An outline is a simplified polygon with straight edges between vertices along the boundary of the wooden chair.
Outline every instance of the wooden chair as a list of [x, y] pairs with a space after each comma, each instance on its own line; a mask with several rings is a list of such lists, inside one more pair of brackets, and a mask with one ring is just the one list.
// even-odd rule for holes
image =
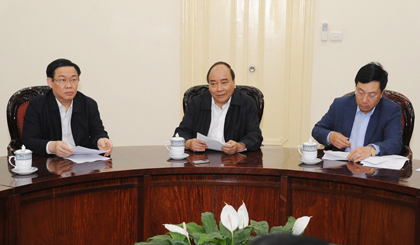
[[[413, 154], [411, 149], [409, 145], [412, 135], [414, 127], [414, 122], [415, 116], [413, 106], [411, 102], [407, 97], [400, 93], [394, 91], [388, 90], [384, 90], [384, 96], [392, 100], [400, 106], [402, 110], [402, 118], [401, 116], [403, 134], [402, 136], [403, 146], [399, 155], [403, 155], [407, 157], [411, 160]], [[343, 96], [348, 96], [354, 94], [354, 91], [346, 94]]]
[[21, 138], [23, 125], [24, 116], [28, 105], [28, 102], [39, 95], [45, 94], [51, 88], [48, 86], [36, 86], [24, 88], [14, 93], [10, 98], [7, 105], [7, 119], [10, 136], [11, 140], [7, 148], [10, 155], [14, 150], [21, 148], [22, 144]]
[[[250, 86], [242, 85], [237, 85], [236, 88], [240, 90], [242, 92], [250, 96], [255, 101], [257, 108], [259, 121], [260, 123], [263, 115], [264, 105], [264, 97], [262, 93], [258, 88]], [[190, 88], [184, 93], [183, 102], [183, 109], [184, 113], [187, 106], [190, 100], [196, 96], [204, 92], [208, 91], [208, 85], [198, 85]]]

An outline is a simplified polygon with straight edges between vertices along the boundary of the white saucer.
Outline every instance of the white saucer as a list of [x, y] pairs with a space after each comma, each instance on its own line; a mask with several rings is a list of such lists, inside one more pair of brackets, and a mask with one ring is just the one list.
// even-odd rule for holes
[[316, 164], [322, 161], [321, 159], [317, 158], [314, 160], [304, 160], [303, 158], [299, 158], [299, 162], [300, 161], [304, 163], [309, 165]]
[[11, 169], [11, 171], [17, 174], [23, 175], [27, 175], [35, 172], [39, 169], [35, 167], [31, 167], [30, 169], [22, 171], [20, 171], [15, 168]]
[[189, 156], [189, 154], [185, 153], [182, 155], [178, 156], [174, 156], [170, 153], [166, 154], [172, 159], [176, 160], [180, 160], [185, 158]]

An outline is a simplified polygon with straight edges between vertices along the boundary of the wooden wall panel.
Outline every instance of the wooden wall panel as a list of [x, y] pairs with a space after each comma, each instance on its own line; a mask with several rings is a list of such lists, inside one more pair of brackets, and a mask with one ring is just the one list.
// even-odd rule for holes
[[7, 240], [7, 225], [6, 225], [8, 221], [7, 216], [7, 198], [0, 198], [0, 244], [6, 244]]
[[244, 201], [251, 219], [258, 221], [265, 220], [269, 223], [270, 227], [274, 225], [284, 225], [280, 219], [280, 178], [269, 176], [224, 175], [190, 175], [184, 176], [181, 175], [177, 176], [161, 176], [153, 177], [150, 204], [150, 211], [153, 215], [150, 224], [150, 235], [163, 234], [168, 231], [161, 225], [167, 223], [178, 224], [184, 222], [195, 222], [201, 225], [201, 213], [206, 212], [212, 212], [215, 216], [216, 221], [219, 222], [222, 209], [226, 203], [238, 209], [242, 203]]
[[[396, 193], [353, 185], [322, 181], [294, 179], [292, 186], [292, 213], [294, 217], [299, 217], [303, 215], [312, 216], [311, 222], [305, 234], [323, 239], [333, 243], [344, 244], [414, 244], [415, 224], [415, 198]], [[394, 227], [396, 223], [402, 226]]]
[[[51, 195], [46, 195], [46, 191], [36, 197], [32, 194], [22, 195], [21, 217], [20, 222], [21, 235], [20, 244], [78, 244], [82, 241], [87, 244], [132, 244], [138, 240], [138, 229], [137, 225], [138, 207], [137, 203], [138, 199], [137, 183], [137, 179], [122, 179], [120, 180], [114, 180], [88, 183], [77, 185], [51, 189], [49, 191]], [[102, 235], [107, 233], [107, 237]]]

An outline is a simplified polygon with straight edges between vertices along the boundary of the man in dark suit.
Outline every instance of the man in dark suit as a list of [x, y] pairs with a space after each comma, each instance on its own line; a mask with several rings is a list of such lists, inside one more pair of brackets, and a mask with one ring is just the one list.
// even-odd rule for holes
[[38, 97], [30, 101], [24, 117], [24, 121], [22, 135], [22, 140], [24, 145], [35, 153], [41, 155], [54, 154], [60, 157], [68, 157], [74, 153], [70, 146], [80, 146], [108, 151], [105, 156], [110, 155], [113, 147], [112, 141], [108, 137], [101, 120], [97, 104], [94, 100], [77, 91], [81, 71], [77, 65], [66, 59], [57, 59], [48, 65], [47, 70], [47, 83], [51, 89], [44, 95]]
[[332, 146], [333, 150], [349, 151], [348, 160], [358, 162], [372, 155], [385, 155], [400, 154], [402, 147], [402, 135], [401, 112], [400, 106], [383, 96], [383, 92], [386, 86], [388, 74], [379, 63], [369, 63], [361, 68], [358, 72], [355, 78], [356, 89], [355, 94], [335, 99], [329, 110], [315, 126], [313, 129], [312, 134], [315, 139], [326, 146]]
[[209, 70], [207, 74], [207, 81], [209, 84], [209, 91], [201, 94], [193, 98], [189, 103], [182, 121], [175, 132], [185, 139], [185, 147], [195, 151], [204, 151], [207, 147], [207, 143], [196, 138], [198, 132], [225, 144], [222, 149], [225, 153], [230, 154], [246, 150], [250, 151], [254, 151], [260, 148], [263, 139], [259, 125], [258, 113], [255, 103], [252, 98], [236, 89], [235, 80], [235, 75], [229, 64], [222, 62], [216, 62]]

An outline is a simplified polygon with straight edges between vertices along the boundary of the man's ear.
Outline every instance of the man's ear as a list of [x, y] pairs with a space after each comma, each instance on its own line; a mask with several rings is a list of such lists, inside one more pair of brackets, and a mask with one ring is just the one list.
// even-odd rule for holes
[[53, 79], [49, 77], [47, 77], [47, 83], [50, 88], [52, 88]]

